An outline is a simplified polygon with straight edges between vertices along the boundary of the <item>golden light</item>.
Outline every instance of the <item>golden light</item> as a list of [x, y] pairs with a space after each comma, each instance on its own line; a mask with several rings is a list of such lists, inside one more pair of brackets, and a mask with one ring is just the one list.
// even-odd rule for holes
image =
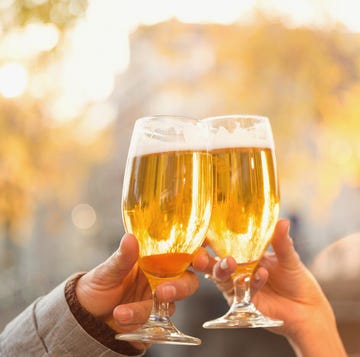
[[24, 31], [24, 42], [28, 43], [28, 46], [32, 48], [30, 49], [35, 52], [36, 51], [40, 52], [44, 51], [48, 51], [54, 48], [58, 42], [59, 38], [59, 31], [57, 27], [52, 23], [46, 24], [39, 24], [33, 23], [28, 25], [27, 25]]
[[21, 95], [26, 89], [28, 81], [28, 74], [25, 68], [21, 64], [15, 63], [9, 63], [0, 68], [0, 93], [6, 98], [13, 98]]
[[[130, 59], [129, 36], [138, 26], [144, 24], [148, 25], [174, 18], [184, 22], [203, 23], [218, 23], [229, 24], [240, 20], [245, 21], [251, 20], [259, 9], [286, 18], [289, 24], [294, 25], [308, 23], [319, 25], [327, 19], [350, 20], [348, 8], [352, 9], [351, 0], [345, 0], [339, 5], [334, 0], [327, 4], [310, 0], [295, 3], [284, 0], [225, 0], [221, 2], [211, 2], [204, 0], [198, 0], [195, 8], [193, 0], [154, 0], [150, 2], [145, 2], [141, 0], [107, 0], [106, 4], [101, 0], [89, 0], [89, 5], [84, 16], [80, 18], [76, 25], [66, 37], [65, 57], [58, 69], [59, 80], [57, 84], [60, 89], [56, 102], [52, 104], [51, 110], [55, 121], [62, 122], [69, 120], [78, 113], [90, 102], [100, 102], [106, 100], [113, 91], [115, 76], [124, 72], [127, 68]], [[47, 28], [49, 38], [57, 38], [49, 33], [56, 33], [56, 29]], [[26, 34], [41, 33], [35, 28], [29, 28]], [[337, 15], [336, 9], [340, 6], [344, 9]]]
[[23, 61], [29, 58], [36, 56], [41, 52], [51, 51], [57, 44], [60, 36], [59, 29], [54, 24], [48, 23], [44, 24], [38, 23], [32, 23], [22, 28], [16, 28], [8, 33], [4, 34], [4, 35], [0, 42], [0, 53], [5, 54], [7, 58], [22, 60]]

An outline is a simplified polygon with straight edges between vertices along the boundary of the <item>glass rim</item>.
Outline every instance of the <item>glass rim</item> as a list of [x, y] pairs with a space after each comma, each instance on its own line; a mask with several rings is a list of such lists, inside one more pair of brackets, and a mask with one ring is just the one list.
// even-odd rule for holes
[[199, 122], [199, 119], [194, 117], [182, 115], [166, 114], [157, 114], [153, 115], [149, 115], [140, 117], [135, 120], [135, 123], [140, 123], [153, 120], [160, 119], [175, 119], [187, 121], [192, 122]]
[[211, 133], [211, 141], [210, 148], [214, 149], [229, 148], [255, 147], [274, 148], [274, 141], [270, 121], [268, 117], [260, 115], [250, 114], [228, 114], [209, 117], [203, 119], [204, 125], [207, 126]]
[[162, 115], [152, 115], [141, 117], [135, 120], [130, 145], [132, 149], [132, 143], [137, 142], [138, 153], [141, 152], [142, 154], [172, 151], [187, 151], [185, 150], [209, 151], [210, 141], [210, 136], [205, 123], [202, 123], [200, 119], [186, 116], [161, 114]]
[[207, 121], [225, 119], [254, 119], [266, 121], [269, 121], [269, 117], [265, 116], [266, 115], [248, 114], [238, 114], [234, 113], [236, 114], [229, 114], [213, 116], [206, 117], [201, 119], [201, 121]]

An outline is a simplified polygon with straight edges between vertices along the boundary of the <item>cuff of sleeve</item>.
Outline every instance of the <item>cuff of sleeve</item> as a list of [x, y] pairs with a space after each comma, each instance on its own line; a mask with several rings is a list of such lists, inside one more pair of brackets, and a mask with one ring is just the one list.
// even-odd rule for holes
[[128, 342], [116, 340], [115, 336], [117, 332], [112, 329], [105, 323], [94, 316], [82, 307], [77, 298], [75, 291], [76, 284], [80, 278], [85, 273], [78, 273], [70, 278], [66, 283], [65, 288], [65, 297], [70, 310], [75, 318], [85, 331], [91, 336], [103, 345], [112, 350], [118, 353], [129, 356], [138, 356], [143, 354], [144, 352], [137, 349]]

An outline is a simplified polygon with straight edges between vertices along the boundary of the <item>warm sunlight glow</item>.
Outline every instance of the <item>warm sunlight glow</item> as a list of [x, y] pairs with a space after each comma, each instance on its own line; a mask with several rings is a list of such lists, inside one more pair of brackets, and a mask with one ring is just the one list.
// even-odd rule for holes
[[28, 79], [28, 75], [26, 69], [22, 65], [15, 63], [7, 64], [0, 68], [0, 94], [7, 98], [13, 98], [21, 95], [25, 90], [27, 85]]
[[300, 1], [276, 0], [258, 0], [254, 2], [259, 9], [271, 14], [279, 15], [287, 20], [288, 25], [298, 26], [305, 25], [310, 25], [318, 27], [326, 27], [331, 22], [341, 22], [352, 31], [360, 31], [360, 25], [358, 18], [357, 11], [353, 11], [357, 4], [356, 0], [344, 0], [340, 2], [335, 0], [329, 0], [325, 1], [319, 0], [304, 0]]
[[114, 76], [126, 70], [129, 62], [129, 34], [142, 24], [149, 25], [175, 18], [182, 22], [204, 23], [208, 22], [228, 24], [238, 21], [248, 21], [259, 10], [285, 17], [289, 25], [313, 24], [319, 26], [324, 25], [328, 20], [347, 21], [348, 25], [357, 25], [356, 14], [353, 10], [353, 0], [345, 0], [340, 3], [333, 1], [328, 2], [308, 0], [293, 2], [285, 0], [224, 0], [220, 2], [211, 2], [204, 0], [196, 0], [196, 7], [193, 0], [155, 0], [151, 1], [135, 0], [109, 0], [105, 2], [101, 0], [90, 0], [86, 16], [78, 24], [70, 36], [70, 45], [67, 51], [67, 56], [62, 78], [63, 93], [72, 99], [58, 99], [72, 104], [73, 108], [65, 111], [74, 112], [80, 108], [88, 101], [96, 101], [105, 99], [112, 93]]
[[9, 58], [22, 60], [36, 56], [40, 52], [48, 51], [54, 48], [58, 42], [59, 38], [59, 31], [56, 26], [50, 23], [48, 24], [32, 23], [22, 28], [15, 29], [6, 35], [0, 42], [0, 53], [5, 54]]
[[[290, 2], [286, 0], [224, 0], [220, 2], [211, 2], [204, 0], [196, 0], [196, 7], [193, 0], [155, 0], [151, 1], [135, 0], [89, 0], [89, 5], [85, 15], [81, 18], [65, 38], [65, 57], [56, 70], [58, 74], [57, 80], [58, 92], [56, 100], [52, 107], [56, 120], [64, 121], [81, 112], [89, 102], [100, 102], [106, 100], [114, 90], [115, 78], [126, 70], [130, 60], [129, 35], [140, 25], [149, 25], [175, 18], [182, 22], [195, 23], [215, 23], [230, 24], [238, 21], [245, 22], [250, 21], [258, 10], [280, 16], [290, 25], [312, 24], [318, 26], [324, 26], [328, 20], [344, 21], [352, 30], [360, 30], [352, 0], [343, 0], [340, 4], [334, 0], [326, 2], [322, 1], [304, 0], [300, 2]], [[31, 23], [23, 28], [17, 28], [6, 34], [0, 43], [0, 54], [6, 54], [7, 61], [30, 61], [41, 52], [49, 51], [55, 47], [59, 40], [59, 29], [53, 24]], [[27, 75], [25, 70], [17, 67], [2, 72], [0, 93], [6, 97], [15, 97], [21, 94], [27, 85]], [[35, 72], [31, 77], [30, 92], [37, 97], [42, 97], [42, 83]], [[43, 86], [48, 91], [48, 83]], [[9, 70], [14, 71], [10, 76]]]
[[33, 23], [26, 26], [25, 31], [25, 38], [24, 42], [26, 41], [31, 47], [33, 51], [48, 51], [55, 47], [59, 39], [59, 31], [55, 25], [50, 23], [51, 24], [37, 24]]

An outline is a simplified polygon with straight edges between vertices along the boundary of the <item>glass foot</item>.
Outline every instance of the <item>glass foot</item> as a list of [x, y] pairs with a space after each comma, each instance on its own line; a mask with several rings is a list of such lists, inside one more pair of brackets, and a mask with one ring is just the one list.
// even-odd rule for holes
[[252, 303], [245, 306], [240, 307], [235, 305], [226, 314], [219, 318], [205, 322], [203, 325], [204, 328], [209, 329], [241, 328], [258, 328], [277, 327], [281, 326], [285, 323], [280, 320], [276, 320], [265, 316], [255, 308], [255, 307]]
[[157, 323], [148, 322], [140, 328], [134, 331], [126, 333], [117, 334], [114, 338], [118, 340], [131, 341], [139, 341], [151, 343], [165, 344], [188, 345], [200, 345], [202, 341], [198, 338], [186, 335], [181, 332], [170, 322], [160, 325]]

